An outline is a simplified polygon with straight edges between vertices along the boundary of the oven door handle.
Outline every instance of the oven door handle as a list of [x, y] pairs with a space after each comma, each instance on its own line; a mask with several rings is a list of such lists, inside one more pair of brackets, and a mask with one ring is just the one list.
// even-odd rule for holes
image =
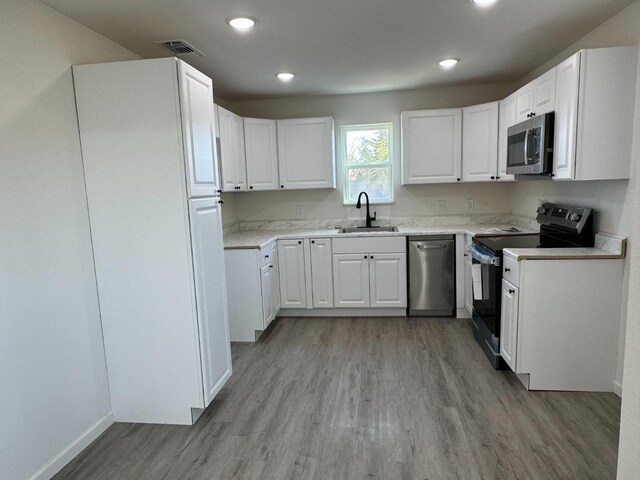
[[528, 146], [529, 142], [528, 141], [530, 129], [525, 130], [524, 145], [524, 161], [525, 165], [529, 164], [528, 159], [529, 161], [529, 150]]

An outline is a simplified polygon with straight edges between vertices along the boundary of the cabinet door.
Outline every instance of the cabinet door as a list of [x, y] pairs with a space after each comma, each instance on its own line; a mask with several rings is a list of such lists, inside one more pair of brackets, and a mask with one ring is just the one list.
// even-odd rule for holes
[[497, 177], [499, 181], [515, 181], [515, 176], [506, 173], [507, 164], [508, 132], [508, 128], [516, 124], [517, 120], [516, 95], [513, 94], [500, 102], [499, 125], [498, 162], [498, 168]]
[[462, 154], [462, 109], [446, 109], [444, 110], [435, 110], [403, 112], [401, 116], [402, 130], [402, 184], [454, 183], [461, 180]]
[[336, 308], [341, 307], [370, 307], [370, 293], [369, 264], [368, 255], [362, 254], [333, 254], [333, 261], [334, 287], [334, 303]]
[[464, 266], [465, 290], [464, 288], [465, 296], [465, 307], [467, 311], [471, 314], [473, 313], [473, 290], [472, 267], [472, 261], [471, 257], [467, 254], [465, 254]]
[[278, 159], [276, 129], [276, 121], [274, 120], [251, 118], [244, 118], [244, 136], [248, 190], [275, 190], [279, 188], [278, 177]]
[[331, 239], [312, 239], [310, 248], [311, 250], [311, 270], [312, 286], [313, 308], [332, 308], [334, 305], [333, 292], [333, 281], [332, 262]]
[[335, 188], [334, 121], [329, 116], [319, 118], [312, 118], [281, 120], [277, 120], [277, 135], [280, 188], [289, 189]]
[[272, 297], [272, 306], [273, 316], [274, 320], [281, 308], [281, 296], [280, 283], [279, 270], [278, 253], [276, 248], [273, 253], [274, 257], [271, 262], [272, 268], [272, 291], [271, 289]]
[[216, 195], [219, 188], [217, 174], [215, 123], [215, 113], [213, 101], [213, 87], [211, 79], [182, 61], [178, 61], [180, 80], [180, 103], [181, 109], [187, 183], [189, 197], [209, 196]]
[[485, 104], [469, 107], [463, 109], [463, 160], [462, 164], [463, 174], [463, 181], [468, 182], [488, 181], [495, 180], [497, 175], [498, 149], [499, 102], [492, 102]]
[[578, 103], [580, 72], [580, 52], [561, 63], [556, 69], [557, 73], [555, 111], [554, 162], [554, 179], [573, 179], [575, 174], [576, 145], [578, 113]]
[[406, 254], [402, 253], [395, 253], [393, 254], [376, 254], [370, 255], [370, 303], [371, 307], [391, 307], [402, 308], [407, 306], [407, 285]]
[[281, 308], [306, 308], [307, 304], [306, 299], [306, 286], [305, 275], [304, 252], [302, 240], [280, 240], [278, 243], [278, 255], [281, 297]]
[[514, 286], [506, 280], [503, 279], [502, 283], [501, 312], [500, 352], [502, 357], [512, 370], [516, 373], [517, 351], [518, 313], [518, 288]]
[[189, 206], [198, 325], [204, 397], [204, 406], [208, 405], [232, 374], [224, 256], [220, 203], [215, 199], [195, 199], [189, 201]]
[[262, 301], [263, 323], [263, 329], [266, 329], [273, 319], [274, 318], [273, 303], [273, 264], [269, 264], [262, 267], [260, 272], [261, 276], [261, 295]]
[[235, 147], [235, 171], [236, 191], [247, 191], [247, 180], [245, 152], [244, 127], [243, 118], [233, 113], [233, 123]]
[[534, 111], [534, 93], [533, 86], [531, 83], [526, 85], [520, 89], [515, 93], [516, 97], [516, 123], [519, 123], [523, 121], [527, 120], [528, 116]]
[[533, 112], [537, 115], [551, 112], [555, 109], [556, 86], [556, 68], [553, 68], [533, 81], [532, 84], [534, 101], [533, 106]]
[[236, 149], [237, 151], [235, 128], [234, 126], [233, 113], [223, 108], [218, 106], [218, 111], [219, 129], [220, 135], [219, 139], [220, 147], [221, 183], [223, 191], [237, 191], [236, 172]]

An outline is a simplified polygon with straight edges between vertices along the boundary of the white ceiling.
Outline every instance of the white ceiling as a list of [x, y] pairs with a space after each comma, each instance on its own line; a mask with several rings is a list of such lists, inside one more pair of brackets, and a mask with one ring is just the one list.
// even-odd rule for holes
[[[217, 96], [229, 100], [299, 95], [352, 93], [412, 89], [447, 84], [471, 84], [515, 81], [546, 61], [602, 22], [634, 1], [632, 0], [500, 0], [491, 8], [480, 8], [465, 0], [41, 0], [46, 4], [142, 56], [150, 58], [171, 55], [153, 43], [159, 40], [184, 39], [206, 54], [203, 58], [184, 58], [213, 78]], [[259, 21], [249, 33], [239, 34], [226, 24], [226, 19], [234, 15], [250, 15]], [[445, 72], [436, 64], [440, 59], [451, 56], [461, 58], [460, 65]], [[284, 85], [273, 76], [282, 70], [298, 74], [292, 82]]]

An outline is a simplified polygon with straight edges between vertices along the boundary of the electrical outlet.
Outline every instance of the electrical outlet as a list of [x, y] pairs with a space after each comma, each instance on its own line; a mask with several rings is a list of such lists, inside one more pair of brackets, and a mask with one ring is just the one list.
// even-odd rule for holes
[[302, 218], [304, 215], [304, 206], [302, 205], [297, 205], [296, 208], [296, 217], [298, 218]]
[[440, 213], [444, 213], [446, 208], [446, 204], [445, 200], [438, 200], [438, 212]]
[[471, 212], [475, 211], [474, 210], [474, 200], [472, 199], [467, 199], [466, 202], [466, 211]]

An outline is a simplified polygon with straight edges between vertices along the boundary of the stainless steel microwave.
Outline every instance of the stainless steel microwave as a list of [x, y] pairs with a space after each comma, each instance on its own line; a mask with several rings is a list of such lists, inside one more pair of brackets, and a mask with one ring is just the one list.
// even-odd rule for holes
[[553, 162], [554, 128], [554, 111], [540, 116], [535, 116], [525, 121], [508, 128], [507, 166], [506, 170], [507, 174], [528, 175], [540, 175], [551, 174]]

